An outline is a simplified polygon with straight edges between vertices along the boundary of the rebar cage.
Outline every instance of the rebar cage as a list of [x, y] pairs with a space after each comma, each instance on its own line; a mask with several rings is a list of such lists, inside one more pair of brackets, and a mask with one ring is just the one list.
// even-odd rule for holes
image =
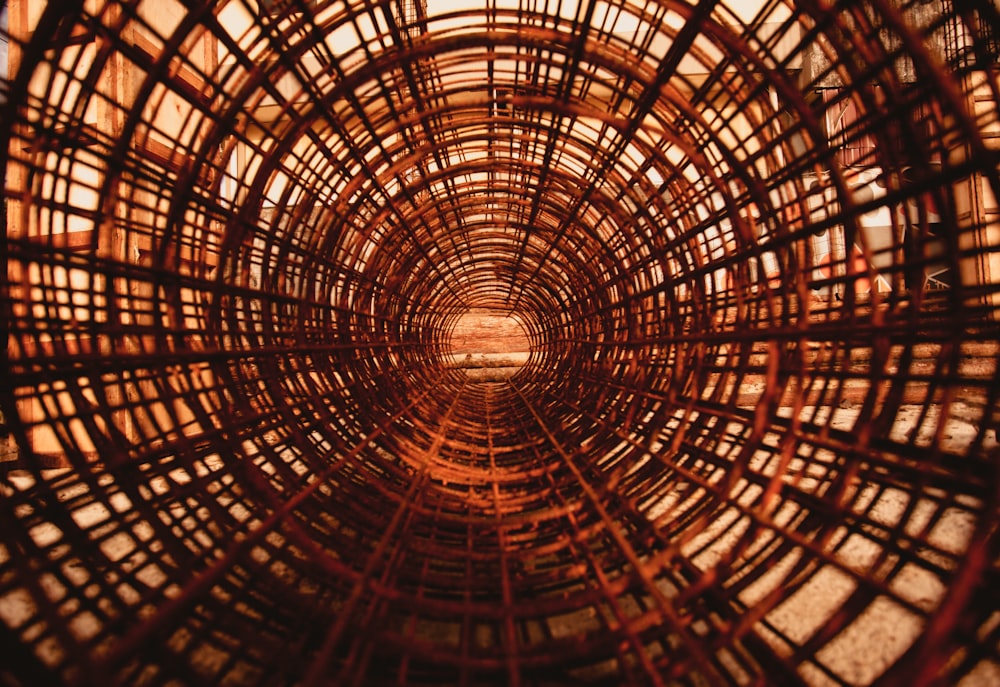
[[0, 682], [13, 685], [558, 684], [998, 684], [998, 309], [1000, 302], [998, 19], [996, 3], [926, 1], [412, 0], [90, 0], [6, 3], [4, 336], [2, 412], [7, 441], [0, 481]]

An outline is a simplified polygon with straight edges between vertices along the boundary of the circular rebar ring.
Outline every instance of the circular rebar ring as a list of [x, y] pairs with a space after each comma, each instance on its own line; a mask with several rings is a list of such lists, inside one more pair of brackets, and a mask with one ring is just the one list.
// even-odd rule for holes
[[8, 6], [11, 77], [4, 92], [7, 242], [3, 300], [7, 352], [0, 409], [12, 445], [0, 481], [0, 680], [5, 684], [145, 685], [424, 684], [994, 684], [1000, 677], [998, 402], [1000, 39], [995, 2], [748, 3], [613, 0], [576, 3], [308, 0], [197, 2], [107, 1]]

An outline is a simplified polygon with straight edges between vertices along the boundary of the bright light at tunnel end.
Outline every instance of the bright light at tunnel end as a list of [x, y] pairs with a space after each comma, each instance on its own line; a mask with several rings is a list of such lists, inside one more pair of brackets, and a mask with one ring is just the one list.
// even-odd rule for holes
[[466, 373], [471, 380], [482, 381], [502, 381], [517, 373], [529, 359], [531, 352], [531, 344], [521, 322], [516, 318], [495, 309], [478, 308], [469, 310], [455, 318], [448, 334], [449, 358], [447, 364]]

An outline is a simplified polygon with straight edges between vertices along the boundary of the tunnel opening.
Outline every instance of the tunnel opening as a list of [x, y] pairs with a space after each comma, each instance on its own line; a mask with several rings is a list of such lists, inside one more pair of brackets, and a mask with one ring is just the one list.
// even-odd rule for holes
[[[3, 89], [6, 237], [0, 298], [7, 351], [1, 374], [0, 563], [0, 683], [92, 685], [284, 684], [991, 685], [1000, 681], [997, 526], [1000, 255], [997, 242], [998, 18], [995, 3], [900, 2], [428, 0], [424, 2], [104, 0], [46, 4], [7, 0], [9, 73]], [[503, 366], [479, 366], [504, 347]]]
[[531, 345], [525, 330], [518, 318], [504, 313], [502, 309], [475, 308], [464, 312], [455, 319], [449, 335], [451, 365], [466, 372], [471, 378], [484, 381], [502, 381], [517, 373], [530, 358]]

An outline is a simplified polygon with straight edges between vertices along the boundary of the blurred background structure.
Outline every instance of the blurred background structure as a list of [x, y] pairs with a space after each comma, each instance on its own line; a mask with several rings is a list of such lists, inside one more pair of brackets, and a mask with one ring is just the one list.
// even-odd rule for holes
[[623, 685], [1000, 685], [1000, 487], [998, 335], [1000, 331], [1000, 17], [995, 0], [569, 0], [83, 0], [47, 3], [9, 0], [3, 10], [0, 108], [5, 160], [0, 414], [0, 683], [7, 685]]

